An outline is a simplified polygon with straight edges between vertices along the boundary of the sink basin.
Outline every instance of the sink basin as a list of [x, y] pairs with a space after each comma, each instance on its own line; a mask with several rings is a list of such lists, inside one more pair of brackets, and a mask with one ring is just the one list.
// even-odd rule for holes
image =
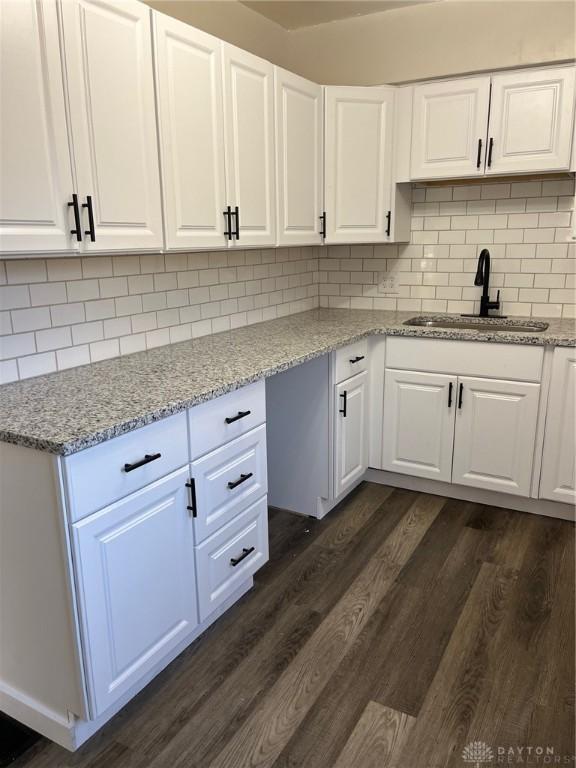
[[422, 316], [418, 316], [406, 320], [403, 324], [408, 326], [449, 329], [462, 329], [482, 331], [498, 331], [536, 333], [545, 331], [548, 327], [548, 323], [540, 321], [505, 319], [496, 317], [488, 318], [478, 318]]

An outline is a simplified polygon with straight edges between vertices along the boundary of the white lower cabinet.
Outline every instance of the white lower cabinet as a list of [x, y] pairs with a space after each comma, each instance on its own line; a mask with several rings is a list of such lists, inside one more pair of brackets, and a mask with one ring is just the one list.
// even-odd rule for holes
[[91, 717], [100, 715], [157, 665], [192, 632], [198, 623], [192, 521], [188, 506], [186, 483], [189, 470], [186, 466], [143, 489], [72, 525], [74, 558]]
[[388, 369], [385, 378], [384, 422], [385, 426], [384, 443], [384, 468], [391, 471], [450, 482], [452, 461], [456, 381], [455, 376]]
[[196, 548], [196, 561], [200, 618], [202, 622], [208, 617], [268, 560], [267, 498], [264, 496]]
[[534, 383], [387, 369], [385, 379], [383, 454], [383, 469], [390, 471], [529, 497], [532, 475], [539, 403], [540, 384]]
[[334, 443], [334, 496], [337, 497], [356, 482], [366, 471], [368, 464], [368, 399], [367, 395], [368, 381], [368, 373], [364, 371], [341, 383], [336, 385]]
[[459, 377], [458, 406], [456, 413], [452, 482], [482, 488], [528, 497], [531, 483], [540, 389], [539, 384], [466, 377]]
[[574, 504], [576, 500], [576, 348], [559, 348], [554, 351], [551, 384], [549, 394], [539, 498]]

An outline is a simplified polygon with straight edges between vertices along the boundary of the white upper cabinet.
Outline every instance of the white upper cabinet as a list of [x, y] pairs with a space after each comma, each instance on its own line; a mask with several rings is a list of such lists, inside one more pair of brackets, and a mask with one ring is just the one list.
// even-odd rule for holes
[[576, 422], [576, 348], [556, 348], [554, 354], [548, 405], [539, 497], [571, 504], [576, 503], [576, 436], [574, 426]]
[[166, 15], [153, 12], [156, 59], [157, 91], [162, 166], [166, 247], [170, 249], [221, 248], [226, 245], [224, 212], [226, 199], [225, 184], [221, 46], [220, 40]]
[[574, 108], [575, 70], [573, 66], [539, 71], [518, 72], [493, 75], [488, 140], [487, 174], [496, 174], [562, 170], [570, 169], [571, 143]]
[[416, 85], [414, 89], [411, 164], [411, 179], [424, 179], [469, 177], [483, 174], [486, 136], [490, 97], [490, 76]]
[[61, 4], [72, 131], [79, 192], [81, 196], [84, 235], [83, 248], [88, 251], [143, 249], [159, 249], [163, 246], [161, 205], [150, 21], [150, 8], [135, 0], [67, 0]]
[[275, 67], [276, 141], [277, 220], [279, 245], [316, 245], [322, 242], [322, 216], [323, 170], [323, 104], [322, 87], [280, 68]]
[[326, 243], [386, 242], [390, 240], [392, 175], [392, 139], [394, 120], [394, 89], [389, 87], [326, 87], [325, 92], [325, 187]]
[[72, 199], [74, 188], [66, 122], [63, 83], [58, 35], [58, 25], [55, 4], [30, 0], [19, 0], [19, 2], [2, 2], [0, 7], [0, 248], [2, 252], [67, 251], [78, 249], [78, 240], [69, 231], [74, 228], [73, 212], [67, 205]]
[[458, 377], [458, 406], [456, 419], [454, 456], [451, 482], [460, 484], [528, 497], [531, 482], [540, 388], [540, 384], [465, 377]]
[[269, 62], [235, 47], [224, 43], [222, 47], [224, 74], [224, 118], [225, 122], [227, 199], [232, 209], [231, 222], [233, 239], [228, 242], [239, 247], [250, 246], [272, 246], [276, 244], [274, 123], [274, 67]]

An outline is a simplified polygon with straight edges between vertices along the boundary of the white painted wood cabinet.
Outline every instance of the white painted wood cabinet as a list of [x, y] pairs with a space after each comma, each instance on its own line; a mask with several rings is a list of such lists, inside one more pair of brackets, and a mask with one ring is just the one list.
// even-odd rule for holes
[[76, 189], [73, 178], [65, 110], [65, 99], [59, 45], [57, 12], [54, 2], [21, 1], [3, 3], [0, 12], [0, 178], [0, 251], [5, 252], [63, 251], [68, 252], [78, 250], [79, 245], [75, 235], [69, 231], [74, 228], [74, 216], [68, 205]]
[[364, 371], [335, 386], [335, 396], [334, 461], [334, 496], [337, 497], [353, 486], [365, 474], [368, 464], [368, 373]]
[[391, 230], [392, 213], [392, 148], [394, 117], [394, 89], [389, 87], [326, 87], [325, 92], [325, 179], [326, 243], [390, 242], [394, 236]]
[[102, 713], [189, 635], [198, 623], [192, 527], [192, 519], [187, 507], [186, 482], [189, 468], [184, 467], [157, 482], [73, 525], [73, 546], [90, 708], [93, 717]]
[[486, 174], [509, 174], [527, 172], [566, 170], [570, 168], [571, 143], [574, 114], [575, 70], [574, 66], [543, 70], [496, 74], [492, 78], [492, 85], [488, 134], [488, 153], [486, 167]]
[[451, 480], [454, 431], [454, 412], [456, 408], [456, 392], [457, 376], [388, 369], [385, 376], [383, 463], [385, 470], [446, 481]]
[[483, 174], [490, 95], [490, 76], [484, 76], [416, 85], [414, 89], [411, 164], [411, 179], [424, 179], [468, 177]]
[[62, 24], [71, 123], [78, 188], [81, 198], [84, 235], [82, 245], [84, 251], [160, 249], [163, 245], [161, 204], [150, 20], [150, 8], [135, 0], [66, 0], [62, 5]]
[[224, 248], [226, 244], [224, 211], [226, 206], [225, 164], [222, 84], [222, 44], [220, 40], [164, 14], [153, 12], [158, 112], [163, 183], [163, 203], [165, 226], [165, 244], [167, 249]]
[[458, 377], [458, 403], [454, 436], [454, 453], [452, 469], [452, 482], [526, 497], [530, 495], [540, 388], [540, 384], [468, 377]]
[[322, 87], [283, 69], [275, 66], [276, 182], [278, 245], [317, 245], [322, 243], [323, 163], [323, 98]]
[[235, 236], [227, 242], [232, 246], [272, 246], [276, 244], [274, 117], [274, 66], [267, 61], [231, 45], [222, 43], [224, 83], [224, 111], [227, 197], [232, 209], [232, 225]]
[[576, 502], [576, 350], [572, 348], [557, 348], [554, 352], [550, 390], [549, 394], [539, 497], [542, 498], [572, 504]]

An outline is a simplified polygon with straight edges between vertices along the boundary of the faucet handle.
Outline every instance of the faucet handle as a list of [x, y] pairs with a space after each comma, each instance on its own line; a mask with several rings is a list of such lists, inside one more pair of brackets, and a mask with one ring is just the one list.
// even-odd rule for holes
[[497, 292], [496, 305], [497, 303], [498, 307], [499, 309], [500, 301], [500, 289], [498, 289]]

